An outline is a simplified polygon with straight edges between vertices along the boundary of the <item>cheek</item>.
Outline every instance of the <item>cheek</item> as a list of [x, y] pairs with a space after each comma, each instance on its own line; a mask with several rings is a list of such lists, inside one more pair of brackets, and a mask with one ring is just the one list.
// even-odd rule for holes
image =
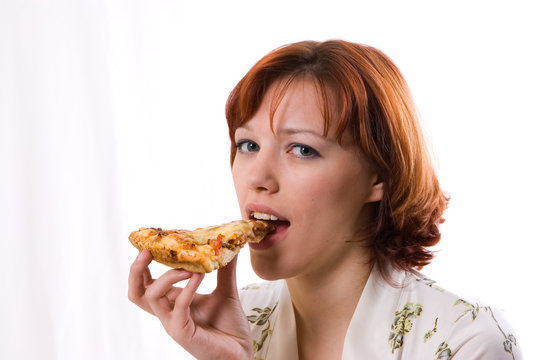
[[329, 191], [335, 193], [332, 190], [333, 184], [332, 182], [321, 179], [319, 180], [313, 180], [309, 182], [305, 182], [298, 187], [297, 192], [302, 197], [305, 204], [317, 210], [325, 210], [333, 201], [333, 196], [329, 194]]
[[299, 177], [296, 186], [296, 191], [304, 196], [306, 201], [310, 203], [324, 202], [329, 203], [341, 203], [344, 199], [348, 199], [357, 187], [358, 183], [357, 179], [352, 175], [330, 170], [323, 173], [304, 177]]
[[238, 164], [234, 163], [231, 169], [232, 177], [234, 186], [239, 203], [240, 203], [246, 188], [245, 184], [242, 180], [246, 178], [241, 176], [242, 172], [242, 170], [239, 166]]
[[[360, 180], [353, 174], [344, 174], [343, 171], [341, 175], [314, 177], [309, 181], [300, 184], [296, 190], [297, 191], [299, 203], [304, 203], [306, 207], [305, 211], [310, 214], [312, 219], [321, 224], [336, 226], [353, 226], [357, 220], [364, 203], [364, 195]], [[340, 174], [335, 172], [330, 174]]]

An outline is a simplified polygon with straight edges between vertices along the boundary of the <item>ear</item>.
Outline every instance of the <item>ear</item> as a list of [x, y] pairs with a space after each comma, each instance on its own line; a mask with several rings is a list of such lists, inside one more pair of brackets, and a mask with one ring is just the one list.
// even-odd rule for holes
[[367, 195], [366, 201], [367, 203], [372, 202], [376, 202], [380, 201], [383, 197], [384, 189], [384, 185], [383, 181], [380, 180], [378, 176], [374, 176], [373, 180], [372, 181], [372, 185], [370, 191]]

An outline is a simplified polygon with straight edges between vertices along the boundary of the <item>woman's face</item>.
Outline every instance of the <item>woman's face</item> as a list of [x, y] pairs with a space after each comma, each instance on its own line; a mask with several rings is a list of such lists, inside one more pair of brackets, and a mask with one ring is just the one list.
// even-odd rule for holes
[[274, 86], [268, 91], [260, 108], [254, 116], [234, 133], [238, 150], [231, 170], [243, 218], [258, 218], [275, 220], [276, 230], [259, 244], [250, 244], [252, 265], [257, 274], [264, 279], [271, 280], [327, 271], [336, 264], [348, 261], [359, 263], [364, 250], [358, 243], [347, 242], [358, 238], [360, 229], [370, 216], [365, 204], [381, 199], [381, 184], [377, 184], [377, 178], [366, 161], [356, 151], [350, 134], [345, 133], [340, 144], [332, 136], [335, 129], [331, 126], [328, 137], [323, 136], [324, 122], [317, 92], [311, 80], [298, 80], [291, 84], [275, 114], [272, 131], [269, 122], [270, 95], [274, 90]]

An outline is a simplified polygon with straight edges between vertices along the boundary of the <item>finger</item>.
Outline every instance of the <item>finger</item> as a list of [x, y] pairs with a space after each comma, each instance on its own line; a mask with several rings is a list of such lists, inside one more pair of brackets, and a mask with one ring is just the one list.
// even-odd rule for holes
[[177, 298], [175, 302], [175, 307], [179, 306], [182, 308], [189, 308], [190, 305], [205, 275], [204, 273], [193, 273], [191, 279], [183, 290], [181, 294]]
[[204, 278], [205, 274], [201, 273], [193, 273], [192, 277], [180, 295], [176, 298], [175, 305], [172, 315], [174, 321], [184, 327], [191, 323], [193, 325], [190, 315], [190, 306], [193, 300], [197, 290], [201, 283]]
[[175, 305], [175, 301], [178, 296], [179, 296], [183, 289], [181, 288], [173, 287], [166, 293], [165, 297], [166, 296], [169, 302], [170, 309], [173, 309]]
[[146, 288], [155, 280], [153, 279], [152, 278], [151, 273], [148, 267], [144, 270], [143, 275], [143, 284], [146, 290]]
[[223, 295], [223, 296], [236, 298], [238, 297], [238, 293], [236, 277], [237, 259], [236, 255], [235, 258], [225, 267], [218, 270], [216, 291]]
[[150, 272], [148, 266], [152, 260], [152, 256], [148, 250], [144, 250], [139, 253], [136, 259], [132, 264], [130, 270], [128, 281], [128, 298], [133, 302], [139, 305], [140, 300], [144, 296], [146, 288], [146, 284], [151, 280]]
[[169, 313], [172, 309], [167, 294], [173, 289], [173, 285], [176, 283], [190, 278], [193, 274], [190, 272], [183, 270], [174, 269], [167, 272], [153, 282], [147, 289], [145, 296], [152, 310], [158, 317], [166, 319], [169, 315]]

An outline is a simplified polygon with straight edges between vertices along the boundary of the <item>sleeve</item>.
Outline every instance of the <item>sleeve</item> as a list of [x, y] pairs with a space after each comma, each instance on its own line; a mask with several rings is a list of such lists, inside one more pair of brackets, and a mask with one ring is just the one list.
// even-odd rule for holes
[[[449, 339], [451, 357], [447, 358], [451, 360], [523, 360], [522, 354], [513, 330], [502, 312], [488, 307], [482, 307], [476, 316], [465, 316], [458, 322], [452, 338]], [[437, 357], [437, 359], [447, 359], [444, 357]]]

